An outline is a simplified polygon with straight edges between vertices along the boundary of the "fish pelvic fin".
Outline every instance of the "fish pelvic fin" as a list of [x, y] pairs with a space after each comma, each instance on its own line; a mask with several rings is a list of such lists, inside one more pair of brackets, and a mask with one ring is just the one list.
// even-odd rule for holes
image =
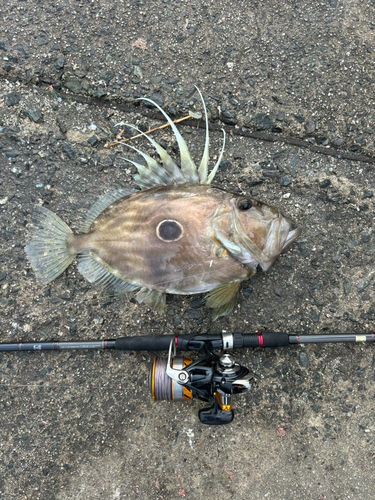
[[64, 272], [68, 266], [72, 263], [75, 257], [75, 252], [71, 243], [73, 234], [68, 225], [64, 222], [55, 214], [44, 207], [39, 206], [35, 209], [33, 215], [33, 238], [25, 248], [26, 255], [37, 278], [44, 284], [48, 284]]
[[221, 316], [224, 316], [230, 314], [235, 306], [237, 301], [239, 287], [240, 285], [240, 281], [235, 281], [227, 284], [220, 285], [207, 294], [206, 306], [212, 308], [213, 308], [213, 312], [212, 321], [214, 321]]
[[162, 291], [155, 290], [151, 290], [147, 288], [142, 288], [136, 295], [136, 299], [138, 303], [144, 303], [151, 309], [159, 313], [163, 313], [165, 309], [166, 299], [166, 293]]
[[202, 94], [196, 86], [203, 105], [205, 120], [205, 144], [203, 154], [198, 169], [192, 159], [185, 141], [170, 117], [165, 112], [160, 106], [150, 99], [144, 98], [138, 99], [151, 103], [163, 114], [171, 128], [176, 138], [180, 153], [180, 168], [165, 150], [155, 141], [151, 137], [132, 125], [122, 122], [115, 126], [126, 126], [132, 128], [145, 137], [151, 143], [158, 153], [162, 163], [161, 165], [149, 156], [132, 146], [128, 145], [126, 146], [134, 150], [145, 159], [147, 166], [144, 166], [129, 159], [123, 158], [131, 163], [137, 168], [138, 173], [134, 178], [139, 187], [143, 190], [162, 185], [183, 184], [193, 185], [200, 184], [210, 184], [214, 178], [222, 158], [225, 145], [225, 131], [224, 134], [223, 146], [216, 163], [210, 173], [208, 173], [209, 143], [209, 127], [206, 106]]

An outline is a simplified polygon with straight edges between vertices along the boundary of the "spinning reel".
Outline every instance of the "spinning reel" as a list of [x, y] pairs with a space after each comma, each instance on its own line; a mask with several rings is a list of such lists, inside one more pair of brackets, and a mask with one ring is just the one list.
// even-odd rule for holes
[[225, 353], [221, 357], [210, 351], [205, 342], [203, 345], [206, 352], [204, 356], [195, 361], [191, 359], [176, 356], [176, 341], [171, 340], [169, 348], [168, 358], [162, 358], [156, 357], [150, 371], [149, 380], [149, 387], [154, 401], [166, 400], [171, 401], [190, 401], [194, 398], [198, 398], [204, 401], [213, 403], [211, 407], [199, 410], [199, 418], [202, 423], [210, 425], [217, 425], [229, 423], [233, 420], [234, 414], [232, 408], [232, 395], [243, 394], [251, 389], [251, 383], [255, 381], [253, 373], [245, 367], [238, 364], [230, 354]]

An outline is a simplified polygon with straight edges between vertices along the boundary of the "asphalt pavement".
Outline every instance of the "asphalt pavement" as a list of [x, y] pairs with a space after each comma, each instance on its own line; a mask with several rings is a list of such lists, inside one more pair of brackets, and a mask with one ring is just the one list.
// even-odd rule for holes
[[[100, 340], [130, 335], [275, 331], [306, 334], [374, 332], [375, 308], [374, 164], [375, 160], [375, 1], [276, 2], [198, 1], [38, 2], [10, 0], [4, 8], [0, 42], [0, 342]], [[203, 426], [196, 415], [205, 403], [152, 402], [148, 386], [148, 375], [155, 353], [88, 351], [0, 353], [0, 499], [80, 500], [249, 498], [279, 500], [372, 500], [375, 495], [375, 344], [353, 344], [297, 346], [277, 349], [247, 349], [236, 352], [237, 359], [256, 373], [257, 383], [250, 393], [234, 398], [235, 421], [225, 427]], [[175, 119], [203, 110], [195, 85], [201, 90], [207, 105], [211, 131], [210, 164], [214, 165], [222, 144], [222, 127], [227, 131], [227, 144], [214, 185], [233, 192], [249, 194], [278, 208], [302, 228], [302, 235], [268, 272], [260, 272], [242, 285], [238, 304], [231, 315], [213, 322], [202, 296], [167, 296], [166, 314], [158, 315], [136, 302], [133, 291], [121, 298], [110, 297], [80, 276], [75, 262], [61, 277], [45, 287], [38, 282], [25, 256], [34, 206], [45, 205], [76, 230], [93, 201], [105, 191], [133, 187], [135, 168], [123, 158], [140, 161], [135, 152], [119, 146], [107, 147], [119, 134], [118, 122], [132, 123], [146, 130], [164, 125], [164, 117], [136, 99], [150, 96]], [[192, 118], [178, 125], [195, 160], [199, 161], [205, 138], [202, 120]], [[175, 157], [177, 147], [168, 127], [152, 135]], [[149, 144], [141, 138], [130, 144], [149, 152]]]

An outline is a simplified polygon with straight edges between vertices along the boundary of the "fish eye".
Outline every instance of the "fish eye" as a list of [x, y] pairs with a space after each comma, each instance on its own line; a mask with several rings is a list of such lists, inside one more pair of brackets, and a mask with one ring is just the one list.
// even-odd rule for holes
[[238, 209], [242, 211], [246, 211], [250, 209], [252, 206], [252, 204], [250, 200], [241, 200], [238, 204]]

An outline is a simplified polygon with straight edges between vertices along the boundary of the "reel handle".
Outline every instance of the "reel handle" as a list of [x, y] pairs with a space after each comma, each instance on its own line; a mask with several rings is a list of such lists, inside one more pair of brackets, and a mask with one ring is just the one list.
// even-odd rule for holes
[[232, 422], [234, 417], [234, 413], [232, 409], [225, 411], [221, 409], [215, 397], [214, 403], [211, 407], [199, 410], [198, 414], [200, 420], [203, 424], [210, 425], [219, 425], [228, 424]]

